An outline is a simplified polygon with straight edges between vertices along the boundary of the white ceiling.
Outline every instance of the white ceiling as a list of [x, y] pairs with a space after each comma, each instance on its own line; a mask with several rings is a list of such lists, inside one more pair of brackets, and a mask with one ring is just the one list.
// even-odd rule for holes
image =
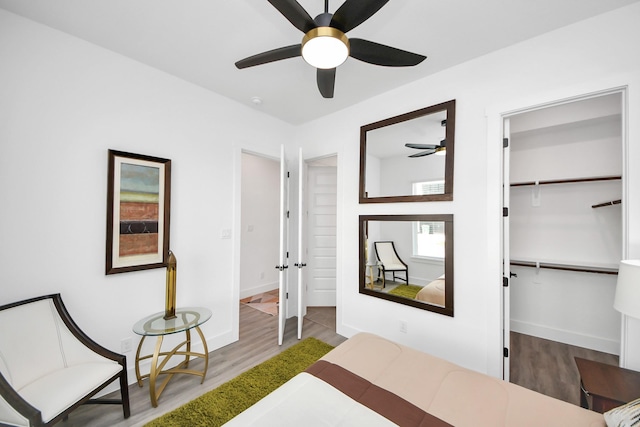
[[[425, 55], [427, 59], [417, 67], [399, 68], [378, 67], [349, 58], [337, 71], [334, 99], [323, 99], [317, 90], [315, 69], [305, 63], [302, 58], [294, 58], [241, 70], [234, 66], [235, 61], [260, 52], [301, 42], [302, 34], [265, 0], [0, 0], [0, 7], [91, 42], [248, 105], [293, 124], [300, 124], [344, 108], [457, 64], [535, 36], [640, 0], [392, 0], [367, 21], [346, 34]], [[324, 0], [298, 0], [313, 18], [324, 10]], [[333, 12], [342, 4], [342, 0], [329, 0], [329, 11]], [[264, 101], [260, 106], [253, 105], [250, 98], [258, 96]]]

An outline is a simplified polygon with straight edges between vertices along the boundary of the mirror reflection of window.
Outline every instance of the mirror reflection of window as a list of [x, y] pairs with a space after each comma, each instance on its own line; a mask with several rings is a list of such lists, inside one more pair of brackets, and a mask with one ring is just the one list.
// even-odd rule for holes
[[440, 221], [422, 221], [413, 223], [414, 232], [413, 235], [413, 257], [426, 258], [437, 260], [444, 260], [445, 252], [445, 223]]
[[444, 193], [444, 180], [436, 180], [434, 181], [414, 182], [413, 186], [412, 195], [427, 195], [440, 194]]

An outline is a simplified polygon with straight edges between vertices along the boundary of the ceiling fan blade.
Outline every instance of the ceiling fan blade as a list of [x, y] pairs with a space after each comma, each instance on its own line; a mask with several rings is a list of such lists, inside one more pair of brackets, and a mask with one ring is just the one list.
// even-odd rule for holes
[[410, 52], [362, 39], [350, 38], [350, 56], [359, 60], [376, 65], [396, 67], [410, 66], [414, 66], [422, 62], [427, 57], [422, 55]]
[[241, 69], [254, 66], [299, 56], [301, 56], [301, 45], [297, 44], [276, 49], [260, 53], [238, 61], [235, 64], [238, 69]]
[[409, 148], [416, 149], [425, 149], [423, 150], [430, 149], [434, 149], [439, 147], [439, 145], [427, 144], [426, 144], [406, 143], [405, 146]]
[[297, 28], [304, 33], [306, 33], [317, 26], [311, 17], [301, 5], [295, 0], [268, 0], [279, 12]]
[[346, 0], [333, 15], [330, 26], [338, 29], [345, 33], [356, 27], [368, 19], [387, 3], [390, 0]]
[[435, 150], [429, 150], [425, 151], [411, 155], [410, 155], [407, 157], [414, 158], [421, 157], [433, 154], [437, 151]]
[[318, 88], [321, 94], [325, 98], [333, 98], [335, 82], [336, 68], [330, 69], [317, 69], [317, 82]]

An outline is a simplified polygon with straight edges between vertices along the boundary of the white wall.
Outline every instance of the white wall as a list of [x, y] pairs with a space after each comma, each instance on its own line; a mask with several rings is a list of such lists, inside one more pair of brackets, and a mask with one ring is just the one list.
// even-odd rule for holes
[[411, 195], [413, 190], [413, 183], [426, 181], [443, 180], [445, 173], [445, 156], [430, 155], [425, 157], [415, 158], [408, 158], [407, 156], [386, 158], [381, 160], [381, 180], [381, 190], [380, 195], [384, 196], [403, 195]]
[[278, 264], [279, 248], [279, 215], [280, 163], [276, 160], [248, 153], [242, 153], [241, 211], [241, 237], [240, 299], [278, 288], [278, 272], [274, 267]]
[[[338, 332], [348, 336], [359, 331], [372, 331], [477, 370], [500, 376], [502, 371], [501, 316], [501, 153], [500, 114], [513, 110], [624, 84], [637, 85], [640, 71], [640, 50], [630, 49], [631, 41], [640, 39], [640, 3], [559, 30], [482, 57], [387, 93], [330, 116], [299, 127], [296, 131], [296, 139], [309, 157], [320, 156], [326, 152], [339, 152], [338, 245], [343, 254], [338, 276]], [[455, 259], [455, 317], [451, 318], [358, 294], [358, 242], [357, 217], [361, 214], [399, 214], [404, 213], [454, 213]], [[381, 204], [358, 205], [359, 126], [451, 99], [457, 101], [454, 200], [449, 202]], [[629, 204], [630, 256], [640, 257], [640, 203], [632, 200]], [[640, 160], [640, 130], [636, 123], [629, 123], [629, 157], [636, 165]], [[640, 333], [629, 333], [630, 364], [640, 367]], [[630, 118], [640, 116], [640, 98], [630, 90], [629, 107]], [[630, 170], [628, 184], [630, 195], [640, 190], [640, 172]], [[407, 321], [408, 333], [399, 333], [399, 319]], [[369, 66], [362, 63], [362, 73]]]
[[[238, 293], [233, 270], [235, 239], [221, 239], [221, 229], [235, 229], [240, 217], [234, 197], [233, 176], [238, 171], [241, 147], [277, 152], [280, 142], [290, 138], [292, 127], [218, 95], [101, 48], [0, 10], [0, 145], [0, 189], [1, 211], [0, 232], [1, 304], [59, 291], [76, 321], [94, 340], [119, 353], [122, 338], [131, 337], [138, 342], [130, 327], [140, 318], [164, 309], [165, 269], [158, 269], [105, 276], [107, 149], [114, 149], [172, 159], [171, 246], [177, 257], [177, 306], [203, 305], [213, 310], [213, 318], [202, 327], [212, 350], [238, 339]], [[127, 353], [130, 368], [135, 354]]]

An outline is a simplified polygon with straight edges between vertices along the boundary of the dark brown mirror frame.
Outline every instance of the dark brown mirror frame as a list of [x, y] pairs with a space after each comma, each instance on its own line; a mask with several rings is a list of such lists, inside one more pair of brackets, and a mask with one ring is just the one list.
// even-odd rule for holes
[[[426, 214], [422, 215], [359, 215], [359, 293], [387, 300], [452, 317], [454, 316], [454, 256], [453, 215], [449, 214]], [[365, 245], [369, 221], [441, 221], [445, 223], [445, 258], [444, 262], [445, 278], [445, 306], [440, 306], [418, 301], [413, 299], [405, 298], [367, 288], [365, 284], [366, 268]]]
[[[382, 203], [405, 202], [448, 201], [453, 200], [454, 153], [455, 145], [455, 100], [451, 100], [446, 102], [410, 112], [362, 126], [360, 132], [360, 168], [359, 177], [360, 181], [359, 196], [359, 203]], [[400, 195], [377, 197], [368, 197], [366, 189], [366, 166], [367, 144], [367, 132], [384, 127], [404, 122], [441, 111], [447, 111], [445, 136], [446, 142], [445, 173], [444, 194], [420, 195]]]

